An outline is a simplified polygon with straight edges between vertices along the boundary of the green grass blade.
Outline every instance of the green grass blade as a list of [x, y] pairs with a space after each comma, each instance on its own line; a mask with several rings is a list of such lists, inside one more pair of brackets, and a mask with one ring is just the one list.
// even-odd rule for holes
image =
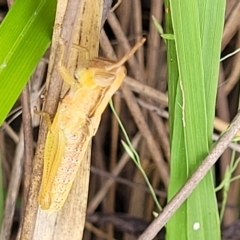
[[[219, 64], [221, 36], [223, 27], [225, 1], [203, 1], [171, 0], [166, 2], [166, 7], [168, 11], [167, 18], [167, 34], [174, 34], [175, 42], [168, 40], [168, 59], [169, 93], [170, 129], [171, 143], [171, 176], [169, 188], [169, 200], [177, 192], [208, 153], [211, 144], [212, 126], [214, 114], [217, 85], [217, 80]], [[209, 173], [203, 180], [169, 222], [167, 228], [167, 239], [220, 239], [220, 227], [213, 181], [211, 173]], [[176, 232], [176, 228], [181, 230]]]
[[226, 1], [222, 0], [216, 1], [218, 2], [206, 0], [204, 1], [199, 1], [199, 3], [204, 3], [205, 12], [200, 15], [205, 18], [204, 25], [202, 26], [203, 30], [201, 37], [202, 43], [202, 55], [204, 74], [205, 90], [207, 113], [207, 117], [208, 137], [211, 144], [212, 130], [213, 122], [215, 114], [215, 103], [218, 83], [219, 67], [220, 54], [222, 33], [223, 29], [225, 9]]
[[11, 108], [16, 101], [29, 78], [33, 72], [37, 64], [50, 44], [52, 34], [55, 15], [56, 4], [57, 0], [43, 0], [39, 1], [25, 0], [17, 0], [13, 5], [4, 20], [0, 26], [0, 91], [1, 95], [0, 102], [1, 109], [0, 114], [0, 126], [6, 117]]

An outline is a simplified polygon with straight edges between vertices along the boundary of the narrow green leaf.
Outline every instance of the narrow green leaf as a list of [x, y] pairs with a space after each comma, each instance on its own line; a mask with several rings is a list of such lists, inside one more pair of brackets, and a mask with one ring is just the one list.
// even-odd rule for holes
[[[184, 0], [180, 1], [174, 0], [168, 0], [165, 7], [168, 10], [166, 15], [167, 29], [167, 34], [173, 34], [175, 41], [167, 41], [168, 52], [169, 100], [170, 124], [171, 150], [171, 176], [168, 195], [169, 200], [173, 197], [186, 181], [208, 153], [211, 143], [211, 135], [212, 135], [219, 63], [221, 37], [223, 26], [225, 1], [221, 0], [216, 2], [204, 0], [202, 1], [195, 0], [191, 1]], [[192, 239], [196, 240], [201, 239], [220, 239], [220, 225], [212, 175], [209, 173], [198, 186], [169, 222], [167, 226], [167, 239]], [[182, 230], [176, 232], [176, 229]]]
[[1, 95], [0, 102], [1, 109], [0, 114], [0, 126], [19, 96], [23, 88], [33, 72], [37, 64], [38, 63], [48, 47], [51, 41], [57, 0], [43, 0], [39, 1], [25, 0], [17, 0], [12, 6], [4, 20], [0, 26], [0, 85], [0, 91]]
[[162, 34], [161, 37], [167, 40], [174, 40], [174, 35], [172, 34]]
[[152, 17], [154, 24], [158, 31], [161, 37], [165, 40], [174, 40], [174, 35], [172, 34], [168, 34], [164, 33], [162, 26], [158, 23], [156, 18], [153, 16]]
[[121, 142], [125, 150], [132, 160], [136, 161], [135, 158], [135, 157], [130, 147], [122, 140], [121, 141]]
[[158, 23], [157, 19], [153, 16], [152, 17], [154, 24], [158, 31], [160, 35], [164, 34], [164, 32], [162, 26]]

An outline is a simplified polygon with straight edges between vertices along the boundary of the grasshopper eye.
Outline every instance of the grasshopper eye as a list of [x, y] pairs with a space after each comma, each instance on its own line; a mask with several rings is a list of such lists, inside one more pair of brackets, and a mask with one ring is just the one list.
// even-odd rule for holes
[[74, 77], [77, 81], [78, 80], [81, 78], [82, 74], [86, 73], [88, 69], [89, 68], [83, 67], [85, 68], [81, 68], [77, 69], [75, 73], [74, 72]]

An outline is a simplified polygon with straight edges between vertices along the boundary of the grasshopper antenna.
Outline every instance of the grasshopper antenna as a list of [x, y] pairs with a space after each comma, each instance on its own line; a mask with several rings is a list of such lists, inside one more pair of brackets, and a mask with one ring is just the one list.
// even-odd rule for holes
[[127, 53], [118, 61], [114, 64], [105, 68], [107, 69], [105, 70], [110, 71], [115, 68], [119, 67], [125, 63], [137, 50], [141, 47], [146, 40], [146, 38], [142, 38], [139, 42], [135, 44], [133, 48]]

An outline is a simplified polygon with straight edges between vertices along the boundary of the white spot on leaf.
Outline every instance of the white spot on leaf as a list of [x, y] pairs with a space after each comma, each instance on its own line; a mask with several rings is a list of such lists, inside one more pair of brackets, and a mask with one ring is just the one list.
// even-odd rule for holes
[[193, 230], [199, 230], [200, 228], [200, 223], [199, 222], [195, 222], [193, 225]]

